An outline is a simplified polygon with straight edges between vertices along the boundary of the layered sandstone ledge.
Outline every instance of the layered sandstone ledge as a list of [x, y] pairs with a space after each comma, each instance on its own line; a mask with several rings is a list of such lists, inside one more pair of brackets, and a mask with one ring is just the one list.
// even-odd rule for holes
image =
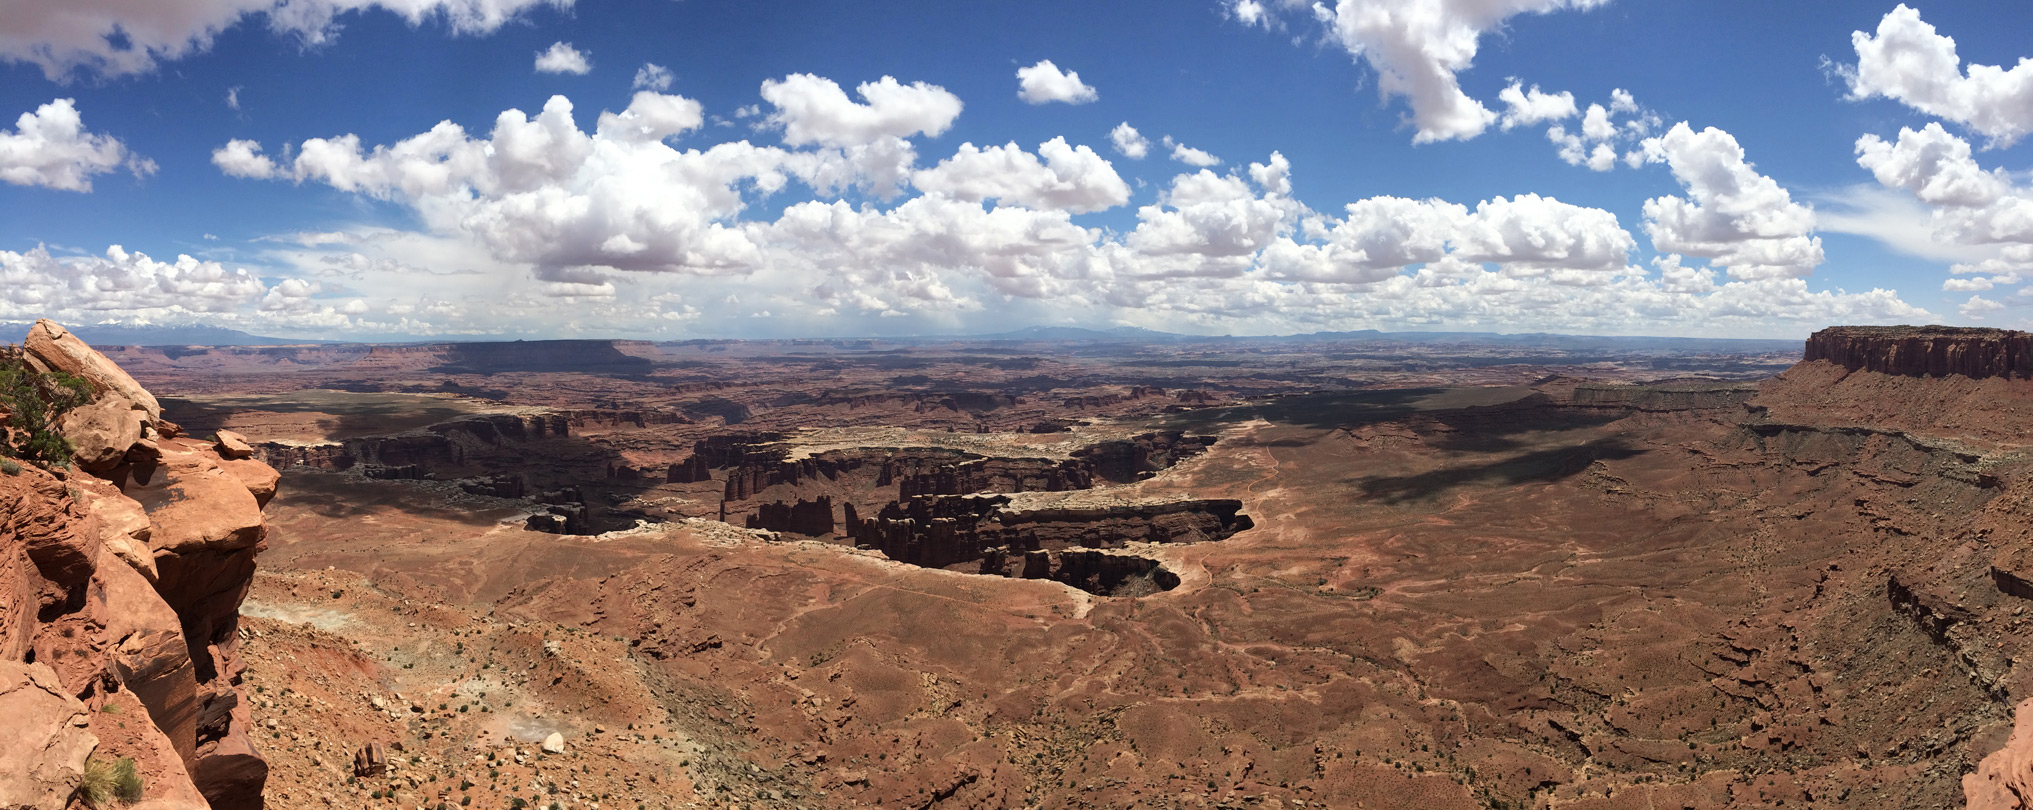
[[1762, 384], [1746, 405], [1759, 422], [1768, 426], [1798, 425], [1895, 432], [1929, 443], [1958, 446], [1979, 453], [2018, 452], [2033, 445], [2033, 441], [2033, 333], [1983, 328], [1896, 326], [1892, 327], [1831, 327], [1815, 333], [1807, 342], [1803, 361]]
[[117, 366], [53, 322], [39, 321], [23, 342], [22, 362], [40, 372], [63, 371], [86, 379], [95, 399], [64, 416], [59, 429], [76, 450], [75, 466], [50, 468], [9, 461], [0, 475], [0, 710], [0, 807], [58, 810], [83, 806], [77, 792], [87, 760], [132, 758], [145, 782], [138, 808], [258, 810], [268, 767], [253, 746], [248, 705], [240, 696], [239, 611], [267, 533], [261, 509], [274, 494], [278, 476], [230, 432], [202, 441], [182, 436], [153, 397]]
[[1842, 326], [1823, 329], [1811, 335], [1806, 343], [1804, 361], [1829, 361], [1853, 371], [1868, 371], [1905, 376], [1965, 376], [1973, 379], [2033, 377], [2033, 333], [2002, 329], [1935, 326]]

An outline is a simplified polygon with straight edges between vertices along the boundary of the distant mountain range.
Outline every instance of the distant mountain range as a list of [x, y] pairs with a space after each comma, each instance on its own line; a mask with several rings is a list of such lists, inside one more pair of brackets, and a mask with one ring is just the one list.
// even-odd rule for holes
[[[273, 337], [254, 335], [236, 330], [194, 324], [174, 325], [66, 324], [65, 328], [89, 344], [100, 346], [233, 346], [337, 343], [341, 341]], [[0, 323], [0, 342], [18, 342], [32, 326], [32, 322]]]
[[1337, 343], [1360, 342], [1434, 344], [1454, 343], [1549, 348], [1569, 350], [1597, 348], [1628, 351], [1654, 349], [1682, 352], [1710, 350], [1727, 353], [1800, 351], [1801, 340], [1569, 335], [1549, 333], [1435, 332], [1389, 332], [1370, 330], [1310, 333], [1284, 336], [1201, 336], [1177, 334], [1136, 327], [1119, 327], [1103, 330], [1061, 326], [1037, 326], [1002, 333], [918, 338], [922, 340], [1002, 341], [1191, 342], [1230, 343]]
[[[941, 341], [1046, 341], [1136, 343], [1346, 343], [1351, 342], [1504, 345], [1572, 350], [1596, 348], [1629, 351], [1650, 349], [1689, 352], [1711, 351], [1730, 353], [1799, 351], [1802, 342], [1795, 340], [1568, 335], [1545, 333], [1437, 332], [1387, 332], [1372, 330], [1314, 333], [1284, 336], [1194, 336], [1127, 326], [1103, 329], [1062, 326], [1033, 326], [1027, 328], [991, 334], [925, 336], [914, 338], [875, 338], [894, 343]], [[508, 343], [508, 338], [471, 337], [431, 340], [322, 340], [255, 335], [236, 330], [195, 324], [175, 325], [65, 325], [87, 343], [108, 346], [252, 346], [355, 343]], [[18, 341], [33, 324], [24, 322], [0, 323], [0, 342]]]
[[984, 335], [942, 336], [955, 339], [990, 340], [1160, 340], [1195, 339], [1190, 336], [1126, 326], [1102, 330], [1063, 326], [1033, 326], [1013, 331]]

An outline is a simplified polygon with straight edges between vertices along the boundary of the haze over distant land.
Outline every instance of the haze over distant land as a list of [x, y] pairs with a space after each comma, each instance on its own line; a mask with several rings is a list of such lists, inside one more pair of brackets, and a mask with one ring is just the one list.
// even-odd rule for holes
[[[798, 343], [830, 341], [852, 349], [856, 343], [871, 346], [1004, 343], [1039, 344], [1051, 352], [1082, 344], [1223, 345], [1252, 345], [1333, 346], [1375, 344], [1402, 345], [1457, 344], [1469, 350], [1477, 346], [1533, 348], [1560, 351], [1600, 349], [1627, 352], [1657, 351], [1676, 355], [1709, 352], [1798, 355], [1797, 341], [1750, 338], [1711, 338], [1569, 335], [1538, 333], [1507, 334], [1480, 332], [1382, 332], [1373, 330], [1261, 336], [1198, 336], [1127, 327], [1099, 330], [1076, 327], [1031, 327], [1001, 333], [897, 336], [829, 336], [787, 339]], [[255, 335], [235, 330], [191, 324], [176, 326], [102, 324], [71, 329], [81, 338], [102, 346], [254, 347], [299, 344], [357, 343], [362, 344], [416, 343], [457, 344], [510, 342], [524, 339], [499, 335], [458, 335], [435, 340], [421, 340], [399, 336], [361, 335], [350, 341], [317, 340]], [[0, 332], [28, 329], [29, 325], [0, 323]], [[577, 341], [599, 343], [627, 337]], [[707, 338], [703, 342], [728, 342], [732, 340]], [[764, 346], [774, 341], [758, 340]]]
[[850, 2], [798, 10], [734, 3], [593, 4], [529, 0], [199, 0], [147, 12], [106, 0], [0, 7], [0, 319], [205, 325], [288, 339], [442, 340], [461, 336], [690, 338], [997, 333], [1037, 325], [1253, 336], [1367, 329], [1798, 338], [1831, 323], [2025, 324], [2033, 246], [2028, 43], [2033, 7], [2023, 3], [1667, 4], [1589, 0], [1453, 2], [1222, 0], [1162, 4]]

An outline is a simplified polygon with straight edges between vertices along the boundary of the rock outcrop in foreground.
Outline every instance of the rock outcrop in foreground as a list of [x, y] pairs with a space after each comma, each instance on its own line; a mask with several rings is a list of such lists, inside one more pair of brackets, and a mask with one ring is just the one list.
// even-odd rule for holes
[[75, 467], [51, 469], [10, 461], [0, 470], [0, 710], [0, 807], [59, 809], [76, 805], [87, 759], [133, 759], [143, 780], [142, 803], [151, 808], [259, 809], [268, 767], [252, 744], [248, 705], [239, 693], [238, 614], [267, 531], [261, 510], [274, 493], [278, 475], [230, 433], [206, 442], [182, 436], [152, 396], [116, 365], [53, 322], [39, 320], [23, 343], [22, 362], [39, 372], [63, 371], [86, 379], [95, 399], [62, 418], [59, 428], [77, 451]]

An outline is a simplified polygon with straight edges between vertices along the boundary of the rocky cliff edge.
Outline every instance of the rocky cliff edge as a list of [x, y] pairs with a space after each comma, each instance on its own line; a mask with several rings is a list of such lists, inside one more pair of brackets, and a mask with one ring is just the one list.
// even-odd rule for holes
[[248, 705], [239, 692], [238, 615], [267, 532], [261, 510], [274, 493], [278, 476], [231, 433], [203, 441], [181, 435], [152, 395], [108, 359], [52, 321], [36, 322], [21, 346], [23, 364], [40, 372], [62, 371], [85, 379], [93, 399], [60, 418], [59, 429], [76, 451], [72, 467], [45, 467], [11, 460], [0, 466], [0, 810], [82, 808], [86, 763], [133, 759], [143, 784], [134, 807], [258, 810], [268, 769], [252, 741]]
[[1842, 326], [1823, 329], [1810, 336], [1805, 347], [1804, 361], [1829, 361], [1853, 371], [1867, 371], [1906, 376], [1935, 376], [1959, 375], [1973, 379], [1998, 378], [2033, 378], [2033, 333], [1991, 328], [1928, 326]]

